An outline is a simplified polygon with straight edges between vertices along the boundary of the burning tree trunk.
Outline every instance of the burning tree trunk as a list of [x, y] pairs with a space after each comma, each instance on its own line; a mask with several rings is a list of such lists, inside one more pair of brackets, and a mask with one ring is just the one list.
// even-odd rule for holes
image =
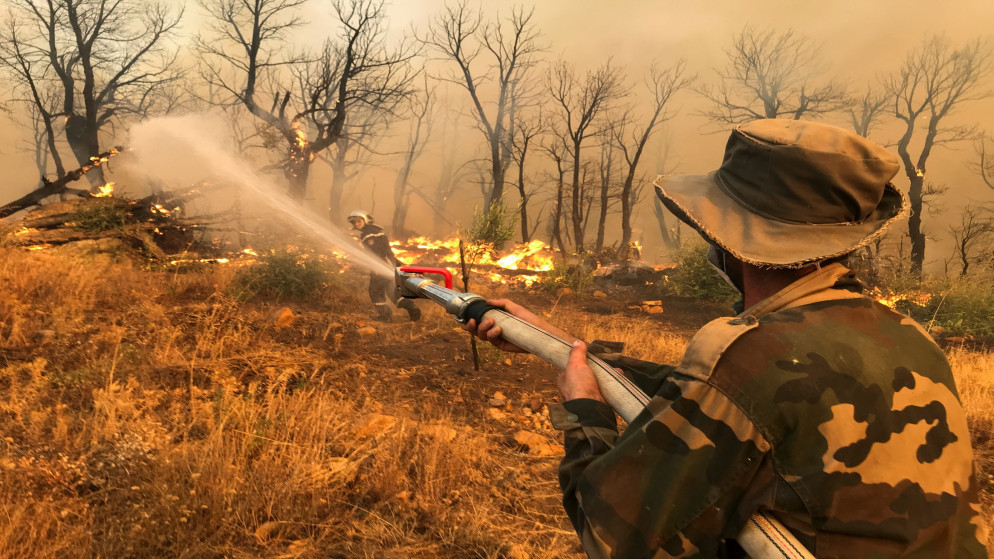
[[[411, 76], [408, 63], [413, 53], [404, 41], [395, 50], [386, 47], [386, 29], [383, 2], [376, 0], [336, 0], [331, 4], [340, 24], [338, 41], [326, 43], [318, 60], [306, 61], [300, 57], [278, 62], [291, 30], [303, 23], [299, 10], [305, 0], [257, 0], [251, 3], [228, 0], [204, 0], [202, 4], [209, 16], [209, 36], [198, 37], [197, 46], [206, 67], [211, 86], [231, 93], [234, 102], [243, 106], [255, 117], [277, 131], [287, 146], [284, 165], [290, 196], [299, 200], [305, 197], [309, 165], [319, 153], [336, 143], [343, 135], [348, 114], [361, 107], [390, 112], [397, 101], [408, 95]], [[299, 87], [291, 87], [285, 81], [291, 73], [280, 73], [286, 66], [293, 66], [300, 79]], [[268, 110], [260, 103], [260, 89], [271, 86], [272, 104]], [[304, 129], [306, 123], [314, 134], [309, 140]]]
[[124, 148], [116, 147], [108, 151], [92, 157], [89, 164], [67, 173], [55, 181], [50, 181], [42, 177], [43, 186], [23, 197], [0, 207], [0, 219], [5, 218], [19, 211], [37, 204], [49, 196], [66, 193], [70, 193], [80, 196], [88, 196], [91, 192], [87, 189], [69, 189], [68, 183], [78, 180], [94, 169], [98, 169], [112, 157], [120, 152]]
[[[922, 277], [925, 258], [926, 240], [922, 225], [922, 211], [924, 207], [926, 164], [933, 148], [942, 144], [975, 137], [973, 130], [968, 128], [939, 126], [945, 118], [959, 103], [990, 95], [980, 88], [981, 79], [990, 67], [991, 55], [989, 48], [978, 39], [957, 50], [952, 49], [946, 40], [934, 37], [926, 40], [908, 55], [901, 69], [887, 80], [886, 86], [894, 104], [895, 116], [905, 124], [905, 131], [897, 143], [897, 149], [910, 183], [909, 192], [912, 213], [908, 223], [908, 231], [911, 242], [911, 273], [918, 278]], [[920, 119], [926, 121], [924, 138], [921, 139], [921, 148], [916, 156], [910, 152]]]

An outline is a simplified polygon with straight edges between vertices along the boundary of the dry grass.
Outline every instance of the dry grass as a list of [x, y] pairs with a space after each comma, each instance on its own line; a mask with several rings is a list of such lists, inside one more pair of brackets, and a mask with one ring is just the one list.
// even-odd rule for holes
[[[560, 508], [555, 457], [533, 458], [508, 441], [515, 430], [523, 428], [556, 439], [544, 418], [512, 406], [501, 416], [486, 416], [486, 395], [499, 385], [518, 403], [532, 395], [551, 399], [552, 383], [527, 385], [536, 363], [526, 357], [509, 366], [492, 356], [485, 383], [465, 371], [465, 357], [439, 358], [458, 337], [449, 318], [430, 312], [417, 330], [398, 324], [380, 328], [385, 340], [364, 349], [355, 327], [367, 319], [362, 276], [300, 309], [293, 329], [275, 330], [264, 302], [240, 304], [226, 293], [236, 270], [220, 266], [189, 274], [144, 271], [107, 255], [75, 255], [51, 250], [29, 253], [0, 248], [0, 544], [8, 557], [440, 557], [471, 558], [582, 557], [576, 538]], [[687, 341], [676, 333], [660, 333], [658, 321], [592, 315], [564, 302], [555, 304], [555, 321], [586, 337], [627, 341], [632, 356], [674, 361]], [[957, 350], [950, 353], [974, 430], [981, 473], [986, 481], [988, 518], [994, 443], [986, 436], [994, 427], [990, 354]], [[391, 350], [406, 343], [426, 344], [434, 340], [433, 349], [417, 352]]]
[[[348, 381], [375, 375], [364, 360], [331, 357], [341, 323], [306, 323], [294, 332], [276, 332], [263, 308], [242, 307], [224, 293], [233, 273], [223, 267], [194, 274], [147, 272], [105, 256], [73, 256], [50, 251], [28, 254], [0, 248], [0, 354], [8, 365], [0, 370], [0, 548], [10, 557], [386, 557], [501, 557], [576, 556], [575, 537], [558, 509], [554, 458], [534, 459], [507, 445], [501, 425], [472, 427], [437, 408], [399, 414]], [[364, 318], [358, 288], [354, 297], [328, 296], [317, 302], [342, 321]], [[397, 389], [383, 388], [394, 399], [404, 399]], [[371, 417], [388, 423], [363, 425]]]

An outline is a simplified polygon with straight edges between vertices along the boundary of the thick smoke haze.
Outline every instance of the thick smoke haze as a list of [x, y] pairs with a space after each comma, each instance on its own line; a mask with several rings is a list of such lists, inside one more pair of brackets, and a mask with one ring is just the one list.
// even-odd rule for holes
[[[748, 24], [761, 29], [793, 30], [818, 44], [824, 78], [834, 78], [857, 90], [898, 69], [907, 53], [928, 36], [942, 34], [956, 47], [971, 39], [988, 37], [994, 17], [994, 2], [977, 0], [942, 2], [907, 0], [815, 2], [778, 1], [714, 2], [632, 0], [613, 2], [586, 0], [545, 0], [534, 3], [536, 28], [545, 47], [538, 73], [560, 57], [586, 72], [609, 61], [621, 68], [643, 111], [648, 98], [642, 83], [653, 59], [665, 67], [685, 58], [688, 72], [697, 75], [697, 86], [716, 81], [715, 69], [725, 66], [732, 38]], [[670, 109], [675, 115], [653, 136], [639, 172], [651, 179], [657, 172], [704, 173], [719, 165], [728, 127], [713, 123], [699, 114], [704, 106], [701, 96], [689, 89], [676, 94]], [[949, 189], [933, 202], [944, 212], [925, 215], [925, 227], [930, 241], [927, 266], [941, 268], [949, 235], [945, 224], [955, 221], [965, 203], [994, 201], [994, 193], [984, 185], [973, 168], [976, 161], [973, 145], [968, 140], [937, 149], [929, 160], [928, 180]], [[434, 187], [446, 155], [461, 162], [485, 157], [485, 144], [471, 117], [466, 91], [451, 85], [438, 88], [438, 110], [429, 144], [411, 172], [411, 184], [429, 193]], [[379, 154], [346, 191], [344, 214], [353, 206], [371, 211], [385, 224], [393, 210], [391, 192], [400, 162], [399, 152], [409, 124], [399, 120], [376, 147]], [[28, 120], [5, 86], [1, 98], [11, 112], [0, 116], [0, 162], [5, 170], [0, 199], [8, 202], [36, 188], [38, 181]], [[469, 175], [453, 198], [444, 221], [414, 196], [407, 227], [425, 234], [453, 228], [446, 223], [466, 225], [472, 218], [472, 208], [482, 202], [476, 174]], [[423, 29], [445, 4], [437, 0], [406, 0], [388, 5], [387, 15], [392, 37]], [[647, 187], [634, 212], [635, 239], [643, 241], [649, 261], [665, 261], [651, 198], [651, 187]], [[334, 25], [329, 2], [314, 0], [305, 7], [306, 26], [294, 34], [295, 48], [317, 48]], [[994, 133], [992, 98], [964, 103], [948, 120], [951, 125], [974, 126]], [[326, 210], [331, 173], [327, 165], [317, 160], [312, 168], [306, 202], [318, 213]], [[548, 212], [551, 164], [537, 152], [528, 171], [537, 187], [535, 215]], [[185, 46], [205, 22], [198, 5], [188, 3], [179, 43]], [[900, 126], [889, 113], [869, 137], [890, 146], [899, 138]], [[111, 179], [142, 196], [140, 180], [128, 181], [124, 161], [111, 163]], [[507, 15], [517, 3], [484, 2], [485, 13]], [[126, 142], [126, 130], [107, 131], [105, 146]], [[429, 55], [428, 72], [436, 76], [444, 71], [445, 62]], [[609, 223], [608, 245], [621, 237], [617, 215]], [[849, 128], [844, 113], [834, 113], [821, 120]], [[197, 80], [193, 56], [184, 48], [191, 66], [187, 78]], [[902, 172], [895, 181], [900, 188], [908, 187]], [[516, 204], [517, 196], [509, 185], [507, 200]], [[994, 89], [994, 75], [986, 80], [985, 89]], [[590, 157], [596, 157], [595, 142], [589, 142]], [[254, 162], [260, 168], [271, 161], [260, 159]], [[547, 239], [543, 225], [536, 235]]]

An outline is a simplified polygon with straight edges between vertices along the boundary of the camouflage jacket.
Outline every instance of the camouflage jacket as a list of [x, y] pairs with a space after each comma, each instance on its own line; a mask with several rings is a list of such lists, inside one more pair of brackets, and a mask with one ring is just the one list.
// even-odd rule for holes
[[835, 263], [805, 277], [737, 317], [714, 320], [693, 337], [679, 366], [657, 365], [615, 355], [612, 361], [655, 397], [619, 437], [613, 411], [602, 402], [578, 399], [552, 407], [553, 424], [564, 431], [566, 454], [559, 469], [565, 508], [591, 558], [706, 557], [742, 555], [733, 541], [751, 514], [760, 509], [774, 514], [817, 558], [986, 557], [967, 423], [948, 364], [941, 350], [914, 321], [842, 286], [849, 270]]

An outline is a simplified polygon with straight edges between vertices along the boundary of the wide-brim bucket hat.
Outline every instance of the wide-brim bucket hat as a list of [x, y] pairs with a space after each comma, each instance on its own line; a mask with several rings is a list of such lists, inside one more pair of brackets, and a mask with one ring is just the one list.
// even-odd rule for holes
[[907, 197], [890, 182], [900, 168], [899, 160], [887, 149], [854, 133], [834, 126], [807, 121], [764, 119], [741, 125], [733, 130], [726, 146], [723, 163], [718, 170], [704, 175], [674, 175], [658, 177], [655, 182], [656, 191], [664, 205], [680, 219], [698, 231], [708, 242], [718, 245], [743, 262], [765, 267], [794, 268], [843, 255], [866, 245], [885, 232], [887, 227], [907, 215]]

